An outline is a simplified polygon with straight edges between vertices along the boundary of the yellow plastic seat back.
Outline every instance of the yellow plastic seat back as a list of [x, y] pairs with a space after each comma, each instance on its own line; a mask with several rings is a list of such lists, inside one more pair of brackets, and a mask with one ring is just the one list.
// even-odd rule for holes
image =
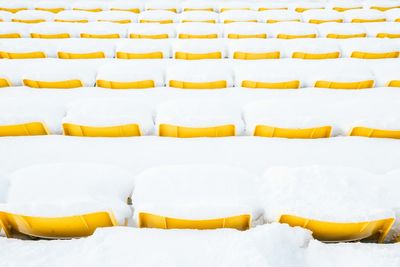
[[399, 52], [389, 52], [375, 53], [358, 51], [354, 51], [351, 55], [352, 58], [369, 59], [375, 59], [394, 58], [398, 58], [399, 56]]
[[300, 139], [310, 139], [323, 138], [327, 138], [331, 136], [332, 128], [331, 126], [327, 126], [311, 128], [279, 128], [270, 126], [262, 125], [257, 125], [254, 132], [254, 136], [267, 137], [293, 138]]
[[129, 38], [136, 39], [168, 39], [169, 37], [169, 35], [167, 34], [135, 34], [131, 33], [129, 36]]
[[139, 89], [154, 88], [155, 84], [153, 80], [148, 80], [129, 82], [119, 82], [103, 80], [97, 80], [95, 84], [99, 87], [113, 89]]
[[136, 124], [130, 124], [114, 126], [104, 127], [98, 127], [78, 125], [76, 124], [64, 123], [63, 125], [64, 135], [70, 136], [93, 137], [122, 137], [141, 136], [140, 127]]
[[87, 23], [90, 22], [86, 19], [69, 20], [60, 19], [56, 19], [53, 21], [57, 22], [72, 23]]
[[339, 23], [343, 23], [343, 19], [337, 19], [327, 20], [315, 19], [311, 19], [310, 18], [309, 23], [315, 24], [330, 23], [334, 22]]
[[50, 34], [46, 34], [32, 33], [30, 34], [31, 38], [35, 38], [50, 39], [60, 39], [71, 38], [70, 34], [68, 33]]
[[108, 227], [117, 226], [117, 223], [112, 213], [108, 212], [100, 212], [64, 217], [39, 217], [27, 216], [9, 213], [0, 212], [0, 218], [6, 233], [7, 237], [12, 237], [13, 232], [21, 233], [30, 236], [49, 239], [65, 239], [90, 236], [98, 227]]
[[179, 52], [175, 52], [175, 57], [176, 59], [191, 60], [210, 59], [221, 59], [222, 57], [222, 53], [220, 52], [202, 53], [197, 53]]
[[0, 78], [0, 88], [9, 87], [11, 86], [11, 82], [7, 79], [3, 78]]
[[0, 11], [4, 11], [14, 13], [16, 13], [20, 11], [26, 10], [29, 8], [12, 8], [0, 7]]
[[143, 20], [143, 19], [138, 22], [143, 23], [152, 23], [167, 24], [171, 24], [175, 22], [172, 20]]
[[380, 220], [363, 222], [347, 223], [321, 221], [309, 219], [292, 215], [281, 215], [279, 222], [288, 224], [293, 227], [297, 226], [305, 228], [313, 232], [313, 237], [321, 241], [330, 242], [341, 242], [362, 240], [367, 238], [371, 238], [376, 236], [379, 243], [383, 242], [394, 222], [394, 218], [389, 218]]
[[330, 33], [325, 37], [335, 39], [342, 39], [359, 38], [364, 38], [368, 35], [366, 33], [354, 34], [338, 34]]
[[386, 20], [385, 18], [379, 19], [359, 19], [355, 18], [354, 20], [353, 18], [351, 22], [354, 23], [368, 23], [381, 22], [385, 22]]
[[138, 8], [110, 8], [111, 11], [124, 11], [128, 12], [137, 13], [137, 14], [141, 12], [142, 11]]
[[40, 51], [30, 52], [1, 52], [0, 50], [0, 58], [9, 59], [25, 59], [42, 58], [46, 58], [46, 54], [45, 53]]
[[292, 54], [292, 58], [305, 59], [315, 60], [324, 59], [334, 59], [339, 58], [340, 54], [340, 52], [321, 53], [311, 53], [299, 52], [295, 52]]
[[81, 53], [60, 52], [57, 53], [58, 58], [63, 59], [91, 59], [104, 58], [106, 57], [104, 52], [100, 51], [99, 52]]
[[218, 38], [218, 34], [179, 34], [178, 37], [180, 39], [214, 39]]
[[370, 9], [374, 9], [380, 11], [385, 11], [393, 9], [400, 8], [400, 4], [399, 6], [393, 6], [389, 7], [381, 6], [371, 6]]
[[106, 39], [116, 39], [120, 38], [120, 35], [118, 33], [110, 34], [93, 34], [85, 33], [81, 33], [80, 36], [82, 38], [89, 38]]
[[379, 33], [375, 36], [378, 38], [400, 38], [400, 34], [388, 33]]
[[24, 85], [33, 88], [43, 88], [62, 89], [69, 89], [81, 87], [83, 86], [82, 82], [79, 80], [75, 80], [55, 81], [40, 81], [36, 80], [24, 79], [23, 82]]
[[0, 33], [0, 38], [22, 38], [21, 34], [19, 33], [2, 33], [1, 35]]
[[400, 87], [400, 80], [392, 80], [386, 85], [389, 87]]
[[226, 125], [213, 127], [197, 128], [189, 127], [185, 127], [167, 124], [159, 124], [159, 135], [165, 137], [193, 138], [196, 137], [222, 137], [235, 136], [235, 125]]
[[260, 82], [247, 80], [243, 80], [245, 81], [242, 81], [242, 87], [248, 88], [261, 89], [296, 89], [300, 88], [300, 82], [301, 81], [297, 80], [282, 82]]
[[21, 23], [32, 24], [46, 22], [46, 20], [42, 19], [12, 19], [12, 22]]
[[251, 215], [247, 214], [229, 217], [212, 219], [202, 220], [191, 220], [161, 216], [149, 213], [140, 212], [138, 216], [139, 224], [139, 228], [149, 228], [172, 229], [194, 229], [203, 230], [223, 228], [231, 228], [239, 230], [246, 230], [250, 228], [251, 222]]
[[400, 139], [400, 130], [388, 130], [372, 128], [364, 127], [353, 127], [350, 133], [350, 136], [360, 136], [364, 137], [381, 138], [389, 138]]
[[159, 52], [141, 53], [135, 53], [121, 52], [117, 52], [115, 56], [119, 59], [162, 59], [163, 57], [163, 52]]
[[280, 57], [280, 53], [279, 51], [276, 51], [272, 52], [259, 53], [245, 52], [234, 52], [233, 57], [234, 59], [249, 60], [269, 59], [279, 59]]
[[0, 137], [3, 136], [27, 136], [44, 135], [48, 135], [49, 131], [45, 125], [41, 122], [33, 122], [29, 123], [18, 124], [8, 125], [0, 125]]
[[318, 36], [315, 34], [308, 34], [300, 35], [284, 34], [278, 34], [277, 37], [279, 39], [291, 39], [308, 38], [315, 38]]
[[44, 11], [50, 12], [53, 13], [58, 13], [65, 10], [65, 8], [46, 8], [36, 7], [35, 10]]
[[357, 7], [335, 7], [332, 9], [338, 12], [342, 12], [350, 10], [362, 9], [364, 7], [361, 6]]
[[183, 89], [216, 89], [227, 88], [227, 81], [223, 80], [218, 81], [206, 82], [189, 82], [174, 80], [170, 80], [169, 82], [169, 86], [171, 87]]
[[319, 88], [339, 89], [365, 89], [372, 88], [374, 85], [374, 80], [369, 80], [354, 82], [339, 82], [331, 81], [319, 80], [321, 81], [316, 81], [314, 87]]
[[260, 34], [238, 34], [230, 33], [229, 35], [228, 33], [228, 38], [231, 39], [242, 39], [253, 38], [257, 38], [266, 39], [267, 38], [267, 34], [264, 33]]

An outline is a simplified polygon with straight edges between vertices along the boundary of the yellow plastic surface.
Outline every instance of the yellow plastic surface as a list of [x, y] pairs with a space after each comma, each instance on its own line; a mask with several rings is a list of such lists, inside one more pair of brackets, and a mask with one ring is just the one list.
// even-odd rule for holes
[[235, 59], [249, 60], [268, 59], [279, 59], [280, 57], [280, 53], [279, 51], [274, 51], [276, 52], [255, 53], [247, 52], [234, 52], [233, 57]]
[[55, 81], [42, 81], [25, 79], [24, 78], [23, 83], [24, 85], [33, 88], [44, 88], [63, 89], [68, 89], [82, 87], [83, 85], [81, 81], [79, 80], [75, 80]]
[[0, 38], [22, 38], [21, 34], [17, 33], [3, 33], [5, 34], [0, 34]]
[[46, 135], [50, 134], [46, 126], [41, 122], [30, 122], [32, 123], [28, 123], [9, 125], [0, 125], [0, 136], [27, 136], [42, 135]]
[[387, 85], [389, 87], [400, 87], [400, 80], [394, 80], [390, 81]]
[[315, 24], [330, 23], [330, 22], [343, 23], [343, 19], [338, 19], [328, 20], [312, 19], [308, 21], [310, 22], [309, 23]]
[[400, 22], [400, 18], [398, 18], [394, 21], [396, 22]]
[[339, 82], [331, 81], [319, 80], [321, 81], [316, 81], [314, 87], [319, 88], [341, 89], [363, 89], [372, 88], [374, 85], [374, 80], [369, 80], [354, 82]]
[[249, 8], [223, 8], [219, 11], [222, 12], [236, 10], [252, 10]]
[[300, 81], [296, 80], [283, 82], [260, 82], [247, 80], [243, 80], [241, 86], [246, 88], [273, 89], [296, 89], [300, 88]]
[[216, 20], [182, 20], [182, 23], [188, 23], [192, 22], [203, 23], [211, 23], [215, 24], [216, 22]]
[[42, 58], [46, 58], [46, 57], [45, 53], [40, 51], [34, 52], [24, 52], [18, 53], [8, 52], [4, 52], [0, 51], [0, 58], [15, 59], [23, 59]]
[[129, 38], [136, 39], [168, 39], [169, 37], [169, 35], [167, 34], [131, 34], [130, 33]]
[[312, 34], [298, 35], [283, 34], [279, 34], [278, 33], [277, 38], [282, 39], [289, 39], [306, 38], [316, 38], [317, 36], [316, 34]]
[[4, 11], [14, 13], [20, 12], [18, 11], [28, 10], [28, 8], [10, 8], [0, 7], [0, 11]]
[[80, 36], [82, 38], [90, 38], [107, 39], [115, 39], [120, 38], [120, 35], [118, 34], [95, 34], [81, 33]]
[[97, 80], [96, 83], [97, 87], [107, 88], [112, 89], [137, 89], [154, 88], [155, 84], [153, 80], [146, 80], [130, 82], [121, 82], [102, 80]]
[[114, 126], [104, 127], [98, 127], [79, 125], [67, 123], [63, 124], [64, 135], [70, 136], [91, 137], [122, 137], [141, 136], [140, 127], [136, 124], [130, 124]]
[[224, 24], [239, 22], [253, 22], [255, 23], [259, 21], [256, 20], [224, 20]]
[[351, 55], [352, 58], [369, 59], [375, 59], [394, 58], [398, 58], [399, 56], [399, 52], [390, 52], [374, 53], [358, 51], [354, 51]]
[[153, 23], [166, 24], [170, 24], [175, 22], [172, 20], [141, 20], [138, 22], [143, 23]]
[[123, 11], [127, 12], [140, 13], [140, 9], [138, 8], [125, 8], [127, 9], [121, 8], [110, 8], [111, 11]]
[[100, 212], [64, 217], [37, 217], [21, 215], [3, 212], [0, 212], [0, 220], [4, 226], [7, 237], [12, 237], [14, 232], [21, 233], [30, 236], [49, 239], [64, 239], [91, 236], [98, 227], [110, 227], [118, 225], [113, 214], [110, 212]]
[[168, 11], [172, 12], [177, 13], [177, 9], [175, 8], [148, 8], [145, 10], [152, 11], [160, 10], [163, 11]]
[[170, 80], [169, 82], [169, 86], [171, 87], [185, 89], [215, 89], [226, 88], [228, 83], [224, 80], [215, 81], [211, 82], [189, 82], [174, 80]]
[[382, 138], [387, 138], [400, 139], [400, 130], [389, 130], [379, 129], [364, 127], [354, 127], [350, 132], [349, 136], [361, 136], [365, 137]]
[[220, 52], [202, 53], [195, 53], [179, 52], [175, 52], [175, 57], [176, 59], [191, 60], [210, 59], [221, 59], [222, 57], [222, 53]]
[[163, 53], [161, 52], [141, 53], [133, 53], [121, 52], [117, 52], [116, 57], [119, 59], [159, 59], [163, 58]]
[[355, 23], [367, 23], [380, 22], [384, 22], [387, 20], [384, 18], [380, 19], [352, 19], [352, 21], [350, 22]]
[[11, 86], [11, 82], [7, 79], [3, 78], [0, 78], [0, 88], [5, 87], [9, 87]]
[[88, 20], [84, 19], [76, 20], [69, 20], [59, 19], [55, 19], [55, 22], [59, 22], [72, 23], [88, 23]]
[[71, 10], [79, 11], [94, 12], [99, 12], [104, 11], [100, 8], [95, 8], [89, 9], [91, 8], [85, 9], [87, 8], [74, 8]]
[[236, 39], [253, 38], [260, 38], [264, 39], [267, 38], [267, 34], [234, 34], [230, 33], [229, 35], [228, 33], [228, 38], [231, 39]]
[[383, 33], [379, 33], [375, 36], [378, 38], [400, 38], [400, 34]]
[[400, 8], [400, 6], [382, 7], [384, 6], [380, 7], [382, 6], [371, 6], [370, 9], [373, 9], [381, 11], [385, 11], [397, 8]]
[[313, 237], [321, 241], [332, 242], [340, 242], [355, 241], [378, 236], [376, 237], [379, 243], [383, 242], [394, 222], [394, 218], [389, 218], [380, 220], [363, 222], [349, 223], [331, 222], [314, 220], [292, 215], [282, 215], [280, 218], [280, 223], [286, 223], [293, 227], [297, 226], [305, 228], [313, 232]]
[[64, 8], [46, 8], [36, 7], [35, 10], [44, 11], [55, 13], [58, 13], [65, 10]]
[[239, 230], [249, 230], [251, 223], [251, 215], [247, 214], [229, 217], [212, 219], [200, 220], [192, 220], [177, 218], [166, 217], [153, 214], [140, 212], [138, 215], [138, 224], [140, 228], [149, 228], [172, 229], [189, 229], [206, 230], [222, 228], [231, 228]]
[[218, 38], [218, 34], [206, 34], [202, 35], [192, 34], [179, 34], [178, 37], [180, 39], [213, 39]]
[[286, 22], [299, 22], [302, 20], [298, 19], [293, 19], [277, 20], [270, 19], [265, 21], [267, 22], [265, 23], [271, 23]]
[[340, 54], [340, 52], [322, 53], [311, 53], [297, 52], [293, 52], [292, 57], [292, 58], [305, 59], [319, 60], [320, 59], [332, 59], [339, 58]]
[[327, 34], [327, 38], [341, 39], [358, 38], [364, 38], [368, 35], [366, 33], [356, 34], [335, 34], [329, 33], [331, 34]]
[[193, 138], [196, 137], [222, 137], [235, 136], [235, 125], [227, 125], [212, 127], [199, 128], [187, 127], [183, 127], [174, 125], [164, 124], [159, 125], [159, 135], [165, 137]]
[[66, 33], [52, 34], [46, 34], [32, 33], [30, 34], [31, 38], [35, 38], [50, 39], [60, 39], [69, 38], [71, 37], [70, 34]]
[[32, 24], [46, 22], [46, 20], [42, 19], [13, 19], [11, 20], [12, 22], [23, 23]]
[[291, 138], [302, 139], [310, 139], [323, 138], [327, 138], [331, 136], [332, 128], [331, 126], [327, 126], [311, 128], [280, 128], [264, 125], [257, 125], [254, 132], [254, 136], [267, 137]]
[[271, 7], [267, 8], [263, 7], [261, 7], [257, 10], [259, 11], [263, 11], [278, 10], [288, 10], [288, 8], [286, 7]]
[[302, 13], [309, 10], [321, 10], [325, 8], [320, 7], [322, 8], [303, 8], [299, 7], [294, 10], [297, 12]]
[[350, 10], [362, 9], [364, 7], [361, 6], [357, 7], [335, 7], [332, 9], [338, 12], [342, 12]]
[[215, 10], [212, 8], [184, 8], [184, 11], [208, 11], [212, 12]]
[[103, 20], [101, 19], [96, 21], [103, 22], [109, 22], [113, 23], [126, 24], [132, 23], [132, 20], [128, 19], [124, 20]]
[[57, 52], [57, 54], [58, 58], [63, 59], [92, 59], [101, 58], [105, 58], [105, 56], [104, 52], [100, 51], [99, 52], [85, 53], [77, 53], [61, 52]]

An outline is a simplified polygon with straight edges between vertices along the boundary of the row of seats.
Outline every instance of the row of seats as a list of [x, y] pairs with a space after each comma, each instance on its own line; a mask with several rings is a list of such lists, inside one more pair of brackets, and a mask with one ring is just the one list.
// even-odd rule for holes
[[207, 24], [194, 22], [182, 24], [115, 24], [108, 22], [93, 22], [82, 24], [78, 24], [47, 22], [36, 24], [24, 24], [10, 22], [1, 24], [0, 31], [0, 38], [20, 38], [24, 37], [48, 39], [83, 38], [110, 39], [122, 38], [141, 39], [166, 39], [170, 38], [189, 39], [214, 39], [218, 38], [239, 39], [262, 39], [273, 38], [284, 39], [317, 38], [343, 39], [371, 37], [372, 38], [400, 38], [400, 23], [389, 22], [357, 24], [328, 23], [316, 25], [298, 22], [282, 22], [271, 24], [263, 24], [248, 22], [244, 22], [220, 25], [221, 24]]
[[[313, 97], [301, 100], [288, 100], [284, 102], [275, 100], [250, 102], [241, 108], [237, 105], [228, 104], [218, 100], [197, 100], [189, 99], [170, 101], [164, 101], [153, 110], [148, 106], [142, 104], [138, 101], [124, 101], [120, 99], [100, 100], [80, 100], [65, 110], [51, 106], [47, 106], [38, 109], [28, 103], [23, 110], [17, 105], [8, 104], [1, 109], [7, 112], [1, 115], [0, 128], [0, 136], [25, 136], [57, 134], [60, 127], [58, 123], [62, 123], [62, 131], [64, 135], [72, 136], [99, 137], [125, 137], [151, 135], [186, 138], [193, 137], [222, 137], [248, 135], [250, 136], [313, 139], [344, 135], [383, 138], [400, 138], [400, 103], [396, 100], [391, 100], [389, 95], [381, 100], [367, 101], [360, 99], [357, 103], [357, 112], [354, 111], [354, 103], [348, 99], [317, 98]], [[46, 125], [46, 121], [56, 128], [50, 130]], [[371, 104], [376, 108], [371, 111]]]
[[[244, 169], [222, 165], [169, 165], [147, 169], [135, 176], [113, 165], [81, 164], [60, 164], [35, 165], [15, 171], [6, 177], [10, 183], [6, 203], [0, 206], [0, 225], [9, 238], [17, 233], [42, 238], [71, 238], [91, 235], [97, 227], [110, 227], [118, 225], [136, 226], [142, 228], [181, 229], [207, 229], [230, 228], [241, 230], [246, 230], [256, 225], [273, 222], [284, 223], [309, 229], [315, 238], [324, 241], [346, 242], [368, 239], [380, 242], [389, 241], [393, 237], [387, 237], [396, 217], [395, 211], [398, 199], [396, 188], [389, 185], [397, 182], [398, 171], [377, 176], [362, 170], [336, 166], [328, 167], [320, 166], [296, 168], [275, 167], [268, 169], [262, 177], [253, 174]], [[399, 230], [396, 225], [393, 230], [396, 234]], [[386, 196], [381, 199], [377, 194]], [[331, 193], [333, 188], [338, 191]]]
[[69, 22], [86, 23], [90, 21], [108, 21], [123, 24], [139, 22], [140, 23], [161, 23], [161, 24], [194, 22], [211, 23], [255, 22], [266, 23], [273, 23], [287, 21], [300, 21], [308, 23], [318, 24], [330, 22], [335, 22], [340, 23], [345, 22], [352, 23], [383, 22], [387, 21], [396, 22], [400, 22], [400, 8], [384, 12], [374, 10], [364, 9], [339, 12], [332, 10], [311, 10], [300, 13], [294, 11], [284, 10], [272, 10], [259, 12], [247, 10], [233, 10], [224, 12], [219, 14], [211, 11], [190, 11], [179, 14], [169, 11], [145, 11], [137, 15], [135, 13], [122, 11], [104, 11], [98, 12], [76, 11], [62, 11], [56, 14], [47, 11], [35, 10], [24, 10], [14, 13], [3, 11], [0, 10], [0, 20], [24, 23], [37, 23], [53, 21], [58, 22]]

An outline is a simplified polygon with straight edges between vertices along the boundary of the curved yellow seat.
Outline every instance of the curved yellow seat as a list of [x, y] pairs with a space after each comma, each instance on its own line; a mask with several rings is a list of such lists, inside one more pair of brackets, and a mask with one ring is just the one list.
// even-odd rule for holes
[[46, 20], [42, 19], [13, 19], [10, 21], [20, 23], [32, 24], [46, 22]]
[[176, 8], [148, 8], [145, 10], [152, 11], [158, 11], [156, 10], [163, 11], [168, 11], [176, 13], [178, 12]]
[[63, 123], [64, 135], [70, 136], [93, 137], [122, 137], [141, 136], [140, 127], [136, 124], [130, 124], [114, 126], [103, 127], [99, 127], [79, 125], [67, 123]]
[[166, 24], [170, 24], [175, 22], [172, 20], [143, 20], [143, 19], [138, 22], [143, 23], [153, 23]]
[[72, 20], [56, 19], [55, 18], [55, 22], [59, 22], [70, 23], [88, 23], [88, 20], [84, 19]]
[[301, 22], [301, 20], [299, 19], [289, 19], [279, 20], [270, 19], [266, 20], [266, 23], [272, 23], [287, 22]]
[[215, 10], [212, 8], [184, 8], [184, 11], [208, 11], [212, 12]]
[[393, 9], [400, 8], [400, 6], [383, 7], [381, 6], [371, 6], [370, 9], [374, 9], [380, 11], [385, 11]]
[[342, 12], [350, 10], [362, 9], [363, 7], [361, 6], [357, 6], [359, 7], [335, 7], [332, 9], [338, 12]]
[[179, 34], [178, 37], [180, 39], [213, 39], [218, 38], [218, 34], [203, 34], [205, 35], [199, 34], [201, 35], [193, 34]]
[[247, 88], [267, 89], [296, 89], [300, 88], [300, 81], [296, 80], [283, 82], [256, 82], [258, 81], [243, 80], [241, 86]]
[[222, 57], [222, 53], [220, 52], [202, 53], [194, 53], [180, 52], [176, 52], [175, 54], [175, 58], [178, 59], [191, 60], [210, 59], [221, 59]]
[[114, 23], [123, 24], [127, 24], [132, 23], [132, 20], [128, 19], [116, 20], [107, 20], [101, 19], [96, 21], [101, 22], [107, 22]]
[[293, 52], [292, 57], [292, 58], [305, 59], [319, 60], [320, 59], [332, 59], [339, 58], [340, 54], [340, 52], [321, 53], [311, 53], [297, 52]]
[[189, 82], [174, 80], [170, 80], [169, 82], [169, 86], [171, 87], [185, 89], [216, 89], [227, 88], [227, 82], [224, 80], [209, 82]]
[[252, 10], [249, 8], [221, 8], [220, 12], [230, 11], [237, 10]]
[[58, 13], [65, 10], [65, 8], [46, 8], [36, 7], [35, 10], [44, 11], [55, 13]]
[[231, 228], [239, 230], [249, 230], [251, 223], [251, 215], [247, 214], [229, 217], [212, 219], [200, 220], [191, 220], [178, 218], [174, 218], [168, 217], [147, 213], [140, 212], [138, 215], [138, 224], [140, 228], [149, 228], [172, 229], [190, 229], [205, 230], [223, 228]]
[[45, 53], [40, 51], [32, 52], [22, 52], [18, 53], [14, 52], [6, 52], [0, 51], [0, 58], [13, 59], [25, 59], [42, 58], [46, 58], [46, 54]]
[[229, 35], [228, 33], [228, 38], [231, 39], [237, 39], [254, 38], [260, 38], [265, 39], [267, 38], [267, 34], [263, 33], [264, 34], [236, 34], [230, 33]]
[[136, 39], [168, 39], [169, 37], [169, 35], [167, 34], [131, 34], [130, 33], [129, 38]]
[[400, 22], [400, 18], [396, 18], [398, 19], [395, 19], [395, 22]]
[[387, 20], [384, 18], [380, 19], [352, 19], [352, 21], [350, 22], [355, 23], [367, 23], [380, 22], [384, 22]]
[[0, 38], [22, 38], [21, 34], [17, 33], [2, 33], [4, 34], [0, 34]]
[[4, 78], [0, 78], [0, 88], [9, 87], [11, 86], [11, 83], [8, 79]]
[[57, 54], [58, 58], [63, 59], [90, 59], [105, 58], [105, 53], [101, 51], [97, 52], [85, 53], [79, 53], [61, 52], [57, 52]]
[[369, 80], [353, 82], [338, 82], [332, 81], [318, 80], [320, 81], [316, 81], [314, 87], [316, 88], [320, 88], [339, 89], [363, 89], [372, 88], [374, 85], [374, 80]]
[[312, 19], [308, 21], [310, 22], [309, 23], [316, 24], [331, 23], [329, 22], [343, 23], [343, 19], [339, 19], [325, 20], [316, 19]]
[[28, 123], [9, 125], [0, 125], [0, 136], [25, 136], [44, 135], [48, 135], [49, 131], [46, 126], [41, 122], [30, 122], [32, 123]]
[[279, 222], [288, 224], [293, 227], [297, 226], [305, 228], [313, 232], [313, 237], [321, 241], [332, 242], [338, 242], [355, 241], [373, 237], [377, 237], [379, 243], [383, 242], [394, 222], [394, 218], [389, 218], [380, 220], [363, 222], [349, 223], [331, 222], [314, 220], [292, 215], [281, 215]]
[[257, 20], [224, 20], [224, 22], [222, 23], [226, 24], [238, 22], [253, 22], [255, 23], [259, 21]]
[[400, 34], [383, 33], [379, 33], [375, 36], [378, 38], [400, 38]]
[[389, 138], [400, 139], [400, 130], [388, 130], [372, 128], [364, 127], [354, 127], [350, 132], [349, 136], [359, 136], [377, 138]]
[[162, 59], [163, 57], [163, 52], [159, 52], [141, 53], [135, 53], [121, 52], [117, 52], [115, 56], [119, 59]]
[[277, 37], [279, 39], [290, 39], [307, 38], [316, 38], [317, 36], [316, 34], [312, 34], [298, 35], [282, 34], [278, 34]]
[[387, 85], [389, 87], [400, 87], [400, 80], [394, 80], [390, 81]]
[[89, 38], [106, 39], [115, 39], [120, 38], [120, 35], [116, 33], [114, 34], [95, 34], [81, 33], [80, 36], [82, 38]]
[[234, 59], [249, 60], [268, 59], [279, 59], [280, 57], [280, 53], [279, 51], [276, 51], [272, 52], [257, 53], [249, 52], [234, 52], [233, 57]]
[[295, 9], [296, 12], [301, 13], [302, 13], [309, 10], [319, 10], [326, 9], [322, 7], [320, 8], [303, 8], [299, 7]]
[[327, 126], [311, 128], [279, 128], [270, 126], [262, 125], [257, 125], [254, 132], [254, 136], [267, 137], [291, 138], [304, 139], [327, 138], [331, 136], [332, 128], [331, 126]]
[[117, 222], [114, 216], [111, 212], [100, 212], [62, 217], [44, 217], [28, 216], [4, 212], [0, 212], [0, 220], [7, 236], [11, 238], [14, 232], [21, 233], [29, 236], [50, 239], [65, 239], [89, 236], [93, 234], [96, 228], [118, 226]]
[[28, 87], [35, 88], [43, 88], [62, 89], [68, 89], [82, 87], [83, 85], [81, 81], [79, 80], [75, 80], [55, 81], [40, 81], [36, 80], [24, 79], [23, 84]]
[[28, 8], [10, 8], [0, 7], [0, 11], [4, 11], [14, 13], [20, 12], [18, 11], [28, 10]]
[[228, 125], [212, 127], [199, 128], [187, 127], [183, 127], [174, 125], [166, 124], [160, 124], [159, 129], [159, 135], [165, 137], [193, 138], [196, 137], [222, 137], [235, 136], [235, 125]]
[[327, 34], [327, 38], [342, 39], [359, 38], [364, 38], [368, 35], [366, 33], [356, 34], [337, 34], [329, 33], [331, 34]]
[[260, 7], [259, 9], [258, 7], [258, 11], [263, 11], [278, 10], [288, 10], [288, 8], [286, 7], [267, 7], [269, 8], [264, 7]]
[[182, 20], [182, 23], [188, 23], [192, 22], [203, 23], [211, 23], [215, 24], [216, 22], [216, 20]]
[[111, 11], [122, 11], [136, 13], [140, 13], [141, 10], [138, 8], [110, 8]]
[[104, 11], [100, 8], [73, 8], [72, 10], [76, 11], [80, 11], [93, 12], [99, 12]]
[[154, 88], [155, 84], [153, 80], [146, 80], [130, 82], [119, 82], [104, 80], [97, 80], [96, 83], [97, 87], [107, 88], [112, 89], [137, 89]]
[[58, 39], [71, 38], [70, 34], [68, 33], [50, 34], [46, 34], [32, 33], [30, 34], [31, 38], [35, 38], [50, 39]]

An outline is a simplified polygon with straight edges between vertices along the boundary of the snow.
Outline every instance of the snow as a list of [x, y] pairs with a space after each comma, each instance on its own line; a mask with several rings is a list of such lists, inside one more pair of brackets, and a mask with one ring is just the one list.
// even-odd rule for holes
[[218, 37], [222, 37], [222, 28], [220, 24], [208, 23], [196, 22], [193, 22], [189, 23], [181, 23], [176, 26], [176, 30], [178, 38], [180, 34], [200, 35], [217, 34]]

